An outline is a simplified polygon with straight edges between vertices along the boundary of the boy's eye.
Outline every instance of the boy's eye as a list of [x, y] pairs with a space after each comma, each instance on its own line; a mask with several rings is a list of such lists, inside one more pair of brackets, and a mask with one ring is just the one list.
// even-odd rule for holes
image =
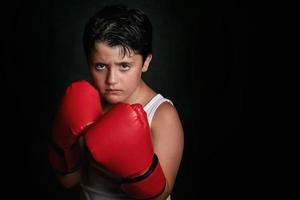
[[103, 64], [98, 64], [94, 67], [98, 70], [102, 70], [105, 69], [106, 66]]
[[124, 71], [129, 70], [130, 66], [131, 65], [125, 63], [121, 65], [121, 70]]

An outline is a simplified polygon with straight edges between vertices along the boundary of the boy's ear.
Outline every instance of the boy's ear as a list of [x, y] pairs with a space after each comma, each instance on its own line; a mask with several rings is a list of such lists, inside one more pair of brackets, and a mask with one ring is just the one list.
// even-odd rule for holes
[[146, 72], [147, 71], [149, 66], [152, 59], [152, 54], [148, 54], [148, 55], [145, 60], [142, 68], [142, 72]]

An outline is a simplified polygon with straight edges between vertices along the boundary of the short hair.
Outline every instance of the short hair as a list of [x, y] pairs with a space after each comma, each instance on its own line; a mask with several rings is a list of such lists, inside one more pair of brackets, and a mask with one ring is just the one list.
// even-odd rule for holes
[[124, 56], [132, 50], [134, 53], [142, 55], [143, 61], [152, 51], [152, 25], [148, 17], [142, 10], [138, 9], [128, 9], [125, 5], [119, 4], [107, 6], [101, 9], [97, 12], [90, 18], [85, 26], [83, 37], [83, 44], [85, 53], [87, 58], [88, 58], [91, 52], [92, 48], [94, 48], [96, 42], [102, 42], [112, 47], [116, 46], [120, 46], [123, 48]]

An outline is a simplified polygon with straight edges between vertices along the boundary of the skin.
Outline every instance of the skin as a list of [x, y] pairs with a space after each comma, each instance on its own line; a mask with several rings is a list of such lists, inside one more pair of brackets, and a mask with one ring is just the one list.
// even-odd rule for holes
[[[151, 54], [148, 55], [144, 62], [143, 61], [142, 56], [131, 51], [125, 54], [120, 47], [110, 47], [103, 43], [96, 43], [89, 58], [89, 66], [95, 87], [99, 90], [102, 98], [101, 100], [103, 104], [104, 112], [106, 112], [115, 104], [120, 101], [128, 103], [128, 104], [139, 103], [145, 106], [156, 94], [141, 78], [142, 73], [147, 71], [152, 58]], [[184, 144], [184, 135], [181, 123], [176, 109], [170, 104], [166, 102], [159, 106], [153, 118], [151, 125], [151, 135], [154, 151], [158, 157], [167, 182], [164, 192], [159, 196], [154, 199], [158, 200], [162, 200], [167, 198], [172, 191], [182, 156]], [[81, 171], [79, 170], [76, 172], [63, 176], [58, 177], [63, 186], [67, 188], [73, 187], [75, 185], [80, 182]]]

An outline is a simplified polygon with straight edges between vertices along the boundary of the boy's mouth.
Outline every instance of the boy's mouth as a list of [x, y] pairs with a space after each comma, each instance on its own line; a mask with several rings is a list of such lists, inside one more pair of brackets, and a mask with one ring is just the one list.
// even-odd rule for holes
[[116, 94], [114, 95], [119, 94], [123, 91], [119, 89], [106, 89], [105, 92], [107, 94], [113, 95]]

